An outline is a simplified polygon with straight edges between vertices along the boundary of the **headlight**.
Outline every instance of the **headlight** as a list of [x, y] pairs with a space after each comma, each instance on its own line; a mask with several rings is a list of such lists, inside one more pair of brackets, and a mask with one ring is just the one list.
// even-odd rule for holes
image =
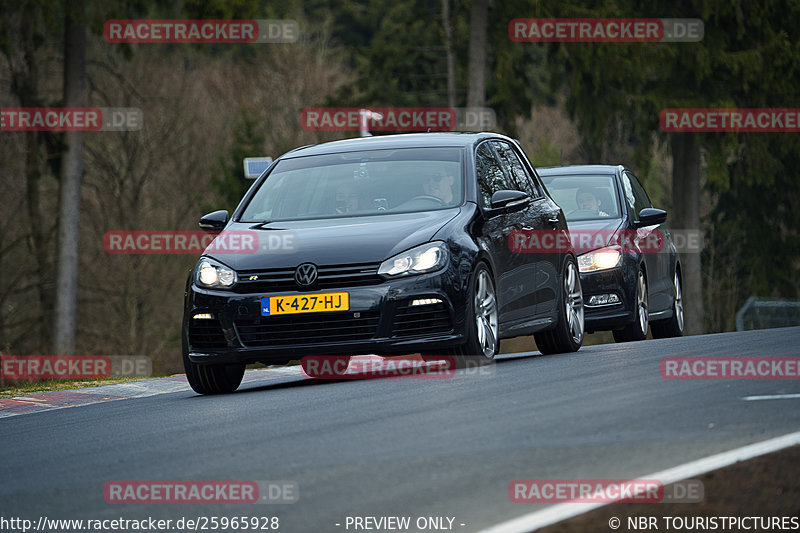
[[238, 280], [236, 272], [231, 269], [211, 260], [203, 257], [197, 265], [195, 273], [195, 280], [198, 285], [202, 287], [231, 288]]
[[618, 248], [611, 247], [604, 248], [578, 256], [578, 264], [580, 272], [587, 272], [610, 269], [620, 265], [621, 253]]
[[378, 270], [379, 274], [390, 276], [395, 276], [419, 274], [439, 270], [447, 264], [448, 258], [448, 252], [444, 242], [435, 242], [419, 246], [388, 259], [381, 264]]

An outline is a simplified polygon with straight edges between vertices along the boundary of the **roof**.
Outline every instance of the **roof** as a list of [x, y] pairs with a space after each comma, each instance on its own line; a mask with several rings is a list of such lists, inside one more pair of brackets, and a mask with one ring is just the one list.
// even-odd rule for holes
[[351, 151], [383, 149], [392, 148], [427, 147], [470, 146], [486, 138], [501, 138], [514, 143], [513, 139], [507, 137], [501, 134], [488, 132], [476, 133], [444, 132], [432, 132], [430, 133], [413, 133], [390, 135], [384, 135], [340, 140], [298, 148], [285, 154], [280, 158], [290, 158]]
[[624, 165], [568, 165], [566, 166], [538, 167], [536, 169], [540, 176], [570, 175], [603, 174], [615, 174], [625, 169]]

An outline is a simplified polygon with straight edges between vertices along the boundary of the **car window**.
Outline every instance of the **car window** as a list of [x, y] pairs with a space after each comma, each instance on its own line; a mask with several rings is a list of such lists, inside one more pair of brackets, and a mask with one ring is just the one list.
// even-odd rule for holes
[[293, 220], [353, 216], [369, 216], [397, 212], [427, 211], [461, 205], [464, 193], [463, 148], [452, 147], [448, 148], [410, 148], [362, 151], [281, 159], [249, 201], [239, 220], [245, 222]]
[[634, 220], [639, 220], [639, 212], [645, 208], [652, 207], [650, 200], [637, 178], [632, 173], [625, 171], [622, 176], [623, 185], [625, 189], [626, 199], [633, 212], [633, 216]]
[[635, 212], [635, 200], [631, 183], [629, 177], [625, 174], [623, 174], [622, 179], [623, 186], [625, 199], [626, 203], [630, 209], [630, 210]]
[[497, 152], [500, 159], [509, 171], [510, 176], [515, 185], [514, 189], [526, 192], [533, 198], [541, 196], [538, 190], [521, 160], [510, 143], [503, 141], [491, 141]]
[[[613, 174], [598, 174], [550, 175], [540, 169], [540, 177], [551, 197], [563, 210], [568, 221], [620, 218], [618, 191], [615, 183], [616, 179]], [[630, 197], [634, 198], [632, 191]]]
[[485, 142], [479, 146], [476, 152], [476, 169], [479, 193], [478, 195], [482, 206], [487, 208], [490, 204], [492, 195], [496, 192], [502, 190], [514, 189], [519, 190], [515, 186], [508, 182], [508, 179], [488, 142]]

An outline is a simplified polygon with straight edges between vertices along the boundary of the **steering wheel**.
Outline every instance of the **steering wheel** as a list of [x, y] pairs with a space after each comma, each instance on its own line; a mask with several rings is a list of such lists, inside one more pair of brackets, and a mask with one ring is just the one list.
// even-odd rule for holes
[[434, 201], [438, 203], [440, 205], [445, 205], [445, 203], [442, 199], [435, 196], [429, 195], [421, 195], [413, 197], [411, 200], [408, 201], [423, 200]]

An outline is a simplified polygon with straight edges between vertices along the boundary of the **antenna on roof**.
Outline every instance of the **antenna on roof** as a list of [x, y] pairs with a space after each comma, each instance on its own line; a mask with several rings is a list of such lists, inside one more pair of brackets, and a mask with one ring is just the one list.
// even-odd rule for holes
[[373, 135], [369, 131], [369, 120], [380, 121], [384, 118], [382, 113], [377, 112], [366, 109], [359, 109], [359, 131], [360, 137], [368, 137]]

